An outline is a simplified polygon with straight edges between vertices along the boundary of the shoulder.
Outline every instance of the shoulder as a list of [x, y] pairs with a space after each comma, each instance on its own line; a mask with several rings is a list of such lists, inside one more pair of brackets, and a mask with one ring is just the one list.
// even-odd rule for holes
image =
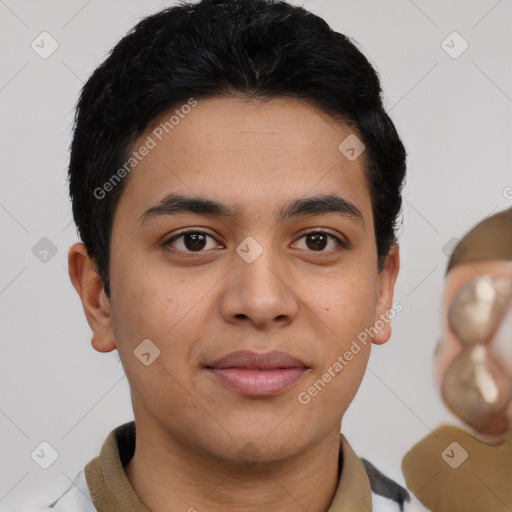
[[372, 463], [365, 459], [360, 459], [369, 478], [372, 496], [372, 512], [429, 512], [429, 510], [409, 491], [387, 476], [375, 467]]

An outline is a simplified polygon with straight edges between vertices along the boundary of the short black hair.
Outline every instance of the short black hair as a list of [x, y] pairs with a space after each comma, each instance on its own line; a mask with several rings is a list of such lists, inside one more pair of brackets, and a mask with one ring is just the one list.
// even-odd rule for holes
[[114, 211], [129, 176], [105, 190], [104, 186], [126, 162], [132, 145], [154, 119], [175, 106], [189, 102], [191, 98], [235, 97], [265, 101], [277, 97], [303, 100], [356, 130], [365, 144], [366, 165], [365, 172], [371, 198], [378, 258], [378, 272], [382, 270], [390, 248], [396, 241], [396, 223], [402, 204], [401, 196], [406, 168], [406, 151], [390, 118], [384, 110], [378, 73], [348, 37], [331, 29], [323, 19], [300, 7], [276, 0], [203, 0], [196, 3], [184, 1], [141, 20], [112, 50], [106, 59], [93, 73], [82, 89], [75, 113], [68, 174], [73, 213], [79, 234], [95, 266], [106, 293], [110, 297], [109, 268], [111, 235]]

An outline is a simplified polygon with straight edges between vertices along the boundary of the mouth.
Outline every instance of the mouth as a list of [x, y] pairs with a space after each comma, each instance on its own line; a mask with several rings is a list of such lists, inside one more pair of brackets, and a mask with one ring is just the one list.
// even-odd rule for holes
[[278, 395], [298, 382], [308, 369], [307, 365], [298, 359], [284, 352], [278, 351], [263, 353], [257, 353], [250, 351], [239, 351], [228, 354], [204, 367], [213, 377], [232, 390], [247, 396], [261, 397]]

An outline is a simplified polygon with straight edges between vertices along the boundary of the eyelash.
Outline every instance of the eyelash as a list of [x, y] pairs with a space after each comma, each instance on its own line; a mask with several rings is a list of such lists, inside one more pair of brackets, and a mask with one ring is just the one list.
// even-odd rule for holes
[[[349, 244], [340, 238], [333, 234], [322, 229], [317, 229], [302, 234], [298, 239], [299, 240], [309, 235], [316, 234], [323, 234], [334, 240], [338, 246], [334, 251], [338, 251], [349, 248]], [[175, 235], [162, 244], [167, 248], [175, 241], [184, 236], [188, 234], [202, 234], [214, 239], [216, 239], [213, 236], [206, 232], [198, 230], [187, 230]], [[187, 254], [194, 254], [201, 255], [206, 251], [182, 251], [171, 247], [172, 249], [182, 253], [184, 252]], [[325, 251], [311, 251], [310, 252], [322, 254], [323, 253], [328, 253], [333, 251]]]

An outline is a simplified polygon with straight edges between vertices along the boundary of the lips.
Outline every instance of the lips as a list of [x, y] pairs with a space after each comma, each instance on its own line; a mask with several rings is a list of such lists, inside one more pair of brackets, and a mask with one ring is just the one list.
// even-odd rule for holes
[[273, 396], [281, 393], [295, 384], [304, 374], [308, 369], [307, 365], [302, 361], [282, 351], [274, 351], [263, 353], [258, 353], [250, 351], [237, 351], [222, 357], [204, 367], [214, 378], [232, 390], [248, 396]]
[[265, 353], [257, 353], [246, 350], [231, 353], [214, 361], [214, 362], [207, 366], [215, 369], [240, 368], [266, 370], [300, 367], [306, 367], [305, 363], [294, 357], [282, 351], [273, 351]]

